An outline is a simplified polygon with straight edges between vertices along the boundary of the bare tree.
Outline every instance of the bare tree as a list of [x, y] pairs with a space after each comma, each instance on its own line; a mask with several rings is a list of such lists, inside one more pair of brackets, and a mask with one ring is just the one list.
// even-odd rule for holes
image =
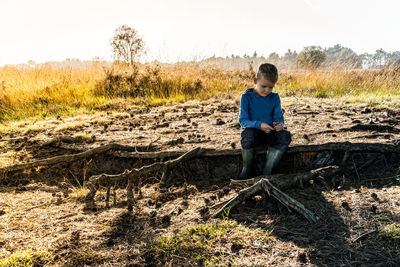
[[144, 52], [144, 41], [138, 35], [137, 31], [133, 28], [126, 25], [122, 25], [116, 29], [113, 37], [111, 41], [111, 45], [114, 56], [116, 59], [121, 60], [133, 66], [135, 60]]

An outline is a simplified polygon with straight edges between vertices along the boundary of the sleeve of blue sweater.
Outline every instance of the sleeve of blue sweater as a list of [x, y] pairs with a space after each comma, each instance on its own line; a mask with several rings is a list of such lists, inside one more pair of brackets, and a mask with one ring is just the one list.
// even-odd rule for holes
[[276, 101], [274, 106], [273, 115], [273, 122], [277, 122], [281, 121], [283, 127], [284, 125], [284, 119], [283, 112], [281, 107], [281, 103], [279, 95], [277, 95]]
[[242, 94], [240, 104], [239, 118], [239, 122], [242, 128], [253, 128], [260, 129], [261, 121], [253, 121], [249, 119], [249, 101], [246, 95]]

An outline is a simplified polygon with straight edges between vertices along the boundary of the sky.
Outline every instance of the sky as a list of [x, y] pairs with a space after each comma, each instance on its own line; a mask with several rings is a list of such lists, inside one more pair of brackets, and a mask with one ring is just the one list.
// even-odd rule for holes
[[398, 34], [400, 1], [395, 0], [223, 0], [61, 0], [0, 0], [0, 65], [25, 63], [30, 60], [40, 63], [48, 61], [61, 61], [67, 58], [77, 58], [83, 60], [90, 60], [96, 57], [105, 60], [112, 60], [110, 41], [116, 28], [125, 24], [136, 29], [146, 44], [147, 55], [141, 61], [158, 60], [164, 62], [171, 62], [187, 60], [200, 60], [210, 56], [251, 55], [255, 50], [260, 55], [268, 56], [272, 52], [282, 54], [289, 49], [300, 52], [305, 46], [316, 45], [326, 48], [338, 44], [351, 48], [357, 53], [371, 53], [381, 48], [388, 52], [400, 50], [400, 34]]

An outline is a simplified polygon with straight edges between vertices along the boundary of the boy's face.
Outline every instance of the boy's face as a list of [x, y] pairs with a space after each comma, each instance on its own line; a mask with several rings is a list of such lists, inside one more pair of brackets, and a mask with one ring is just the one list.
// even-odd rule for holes
[[254, 82], [256, 85], [255, 92], [259, 95], [263, 97], [267, 96], [272, 92], [273, 88], [275, 85], [275, 83], [268, 80], [261, 76], [261, 78], [260, 79], [254, 78]]

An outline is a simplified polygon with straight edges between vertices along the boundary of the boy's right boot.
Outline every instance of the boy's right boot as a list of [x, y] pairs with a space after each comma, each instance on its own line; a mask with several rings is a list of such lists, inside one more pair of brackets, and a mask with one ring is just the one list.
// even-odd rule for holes
[[239, 174], [239, 179], [244, 180], [244, 179], [248, 179], [252, 171], [252, 167], [254, 158], [254, 154], [255, 150], [254, 148], [249, 148], [251, 149], [242, 149], [243, 168], [242, 169], [240, 176]]
[[271, 175], [272, 170], [279, 162], [284, 153], [285, 152], [270, 146], [267, 151], [266, 157], [266, 161], [263, 170], [263, 175]]

